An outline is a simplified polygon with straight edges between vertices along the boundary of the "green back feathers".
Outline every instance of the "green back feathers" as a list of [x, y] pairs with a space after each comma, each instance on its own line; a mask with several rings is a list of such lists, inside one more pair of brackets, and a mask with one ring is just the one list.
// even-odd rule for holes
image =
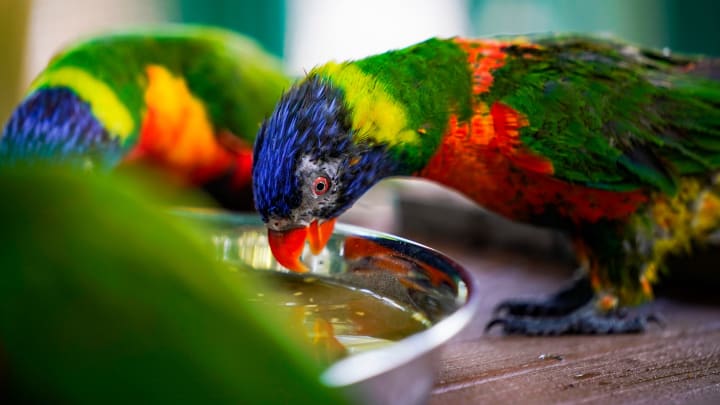
[[505, 65], [494, 73], [495, 83], [488, 97], [491, 101], [500, 100], [527, 115], [530, 124], [520, 132], [525, 145], [553, 162], [556, 177], [600, 188], [621, 190], [651, 187], [670, 193], [676, 192], [678, 176], [699, 173], [720, 167], [717, 150], [718, 132], [720, 125], [720, 83], [689, 75], [687, 71], [692, 69], [692, 59], [665, 56], [612, 41], [573, 37], [550, 37], [536, 41], [539, 49], [508, 49], [509, 57]]
[[392, 153], [409, 174], [423, 167], [438, 147], [451, 113], [467, 118], [471, 113], [471, 76], [466, 64], [466, 56], [461, 49], [450, 40], [431, 39], [413, 46], [373, 56], [357, 61], [341, 64], [331, 63], [314, 69], [310, 74], [328, 78], [333, 84], [344, 91], [346, 102], [353, 115], [353, 126], [357, 140], [368, 140], [389, 145]]
[[[261, 50], [253, 41], [224, 30], [200, 27], [165, 27], [154, 30], [141, 30], [96, 37], [80, 43], [56, 56], [45, 71], [34, 82], [33, 89], [45, 86], [65, 85], [72, 88], [85, 88], [86, 95], [80, 94], [92, 104], [115, 105], [99, 92], [111, 93], [133, 120], [127, 142], [131, 142], [137, 136], [144, 112], [144, 90], [147, 85], [145, 69], [150, 64], [162, 65], [175, 75], [184, 78], [191, 92], [203, 102], [217, 130], [225, 129], [250, 141], [254, 138], [258, 124], [271, 109], [281, 93], [288, 85], [288, 79], [282, 72], [278, 61]], [[118, 118], [117, 107], [108, 115]], [[96, 85], [88, 87], [88, 78], [94, 80]]]

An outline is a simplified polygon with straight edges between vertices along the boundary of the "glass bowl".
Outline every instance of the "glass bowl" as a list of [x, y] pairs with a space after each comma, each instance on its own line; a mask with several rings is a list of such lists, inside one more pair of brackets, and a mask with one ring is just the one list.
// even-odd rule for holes
[[[302, 258], [311, 270], [303, 276], [317, 277], [356, 289], [368, 291], [420, 312], [429, 322], [429, 327], [386, 346], [349, 355], [331, 364], [321, 376], [325, 384], [346, 390], [352, 398], [362, 398], [362, 403], [385, 404], [416, 404], [426, 402], [435, 380], [439, 350], [443, 344], [455, 336], [469, 323], [477, 307], [478, 300], [476, 282], [472, 275], [450, 259], [429, 248], [402, 238], [349, 225], [338, 224], [325, 250], [319, 256], [311, 256], [307, 248]], [[266, 228], [256, 215], [232, 214], [219, 211], [181, 209], [174, 213], [209, 227], [218, 258], [239, 268], [251, 268], [274, 272], [289, 272], [274, 260], [268, 245]]]

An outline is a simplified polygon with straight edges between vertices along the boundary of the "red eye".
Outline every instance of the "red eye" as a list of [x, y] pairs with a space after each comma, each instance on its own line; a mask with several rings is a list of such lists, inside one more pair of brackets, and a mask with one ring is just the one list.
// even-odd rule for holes
[[312, 190], [315, 195], [319, 196], [324, 194], [328, 191], [330, 187], [330, 183], [328, 179], [324, 177], [320, 176], [315, 179], [313, 183]]

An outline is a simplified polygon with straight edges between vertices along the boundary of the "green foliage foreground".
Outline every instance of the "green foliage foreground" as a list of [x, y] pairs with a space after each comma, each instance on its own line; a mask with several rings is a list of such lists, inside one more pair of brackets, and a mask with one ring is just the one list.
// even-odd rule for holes
[[198, 230], [167, 214], [160, 204], [148, 197], [148, 187], [131, 180], [53, 168], [0, 169], [0, 378], [0, 402], [13, 401], [87, 403], [179, 403], [343, 403], [339, 393], [322, 386], [317, 377], [321, 371], [287, 329], [273, 315], [249, 310], [245, 297], [251, 292], [249, 285], [241, 285], [236, 275], [214, 260], [208, 240]]

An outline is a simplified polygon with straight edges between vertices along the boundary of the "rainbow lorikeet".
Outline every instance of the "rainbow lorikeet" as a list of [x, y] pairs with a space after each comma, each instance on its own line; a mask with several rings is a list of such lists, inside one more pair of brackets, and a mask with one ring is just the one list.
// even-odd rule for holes
[[282, 97], [271, 116], [264, 122], [256, 140], [253, 173], [256, 206], [267, 224], [273, 252], [280, 263], [299, 272], [307, 269], [298, 257], [307, 238], [314, 253], [322, 250], [336, 218], [378, 181], [389, 176], [415, 176], [432, 180], [465, 194], [483, 207], [513, 220], [563, 230], [573, 239], [586, 278], [545, 301], [509, 301], [499, 305], [504, 314], [493, 321], [509, 333], [534, 334], [635, 332], [643, 330], [652, 316], [624, 317], [619, 307], [652, 299], [652, 288], [668, 256], [687, 251], [720, 227], [720, 86], [716, 73], [720, 64], [709, 58], [676, 56], [611, 40], [570, 35], [511, 39], [431, 39], [416, 45], [351, 62], [330, 63], [314, 68]]
[[222, 205], [229, 208], [252, 208], [250, 177], [253, 141], [260, 123], [270, 112], [289, 82], [276, 59], [266, 53], [253, 41], [234, 33], [216, 28], [189, 26], [167, 26], [150, 29], [106, 34], [78, 42], [55, 56], [44, 71], [34, 81], [26, 97], [13, 113], [0, 136], [0, 164], [41, 158], [57, 161], [75, 161], [82, 167], [112, 168], [134, 166], [153, 167], [171, 176], [171, 181], [180, 185], [203, 188]]

